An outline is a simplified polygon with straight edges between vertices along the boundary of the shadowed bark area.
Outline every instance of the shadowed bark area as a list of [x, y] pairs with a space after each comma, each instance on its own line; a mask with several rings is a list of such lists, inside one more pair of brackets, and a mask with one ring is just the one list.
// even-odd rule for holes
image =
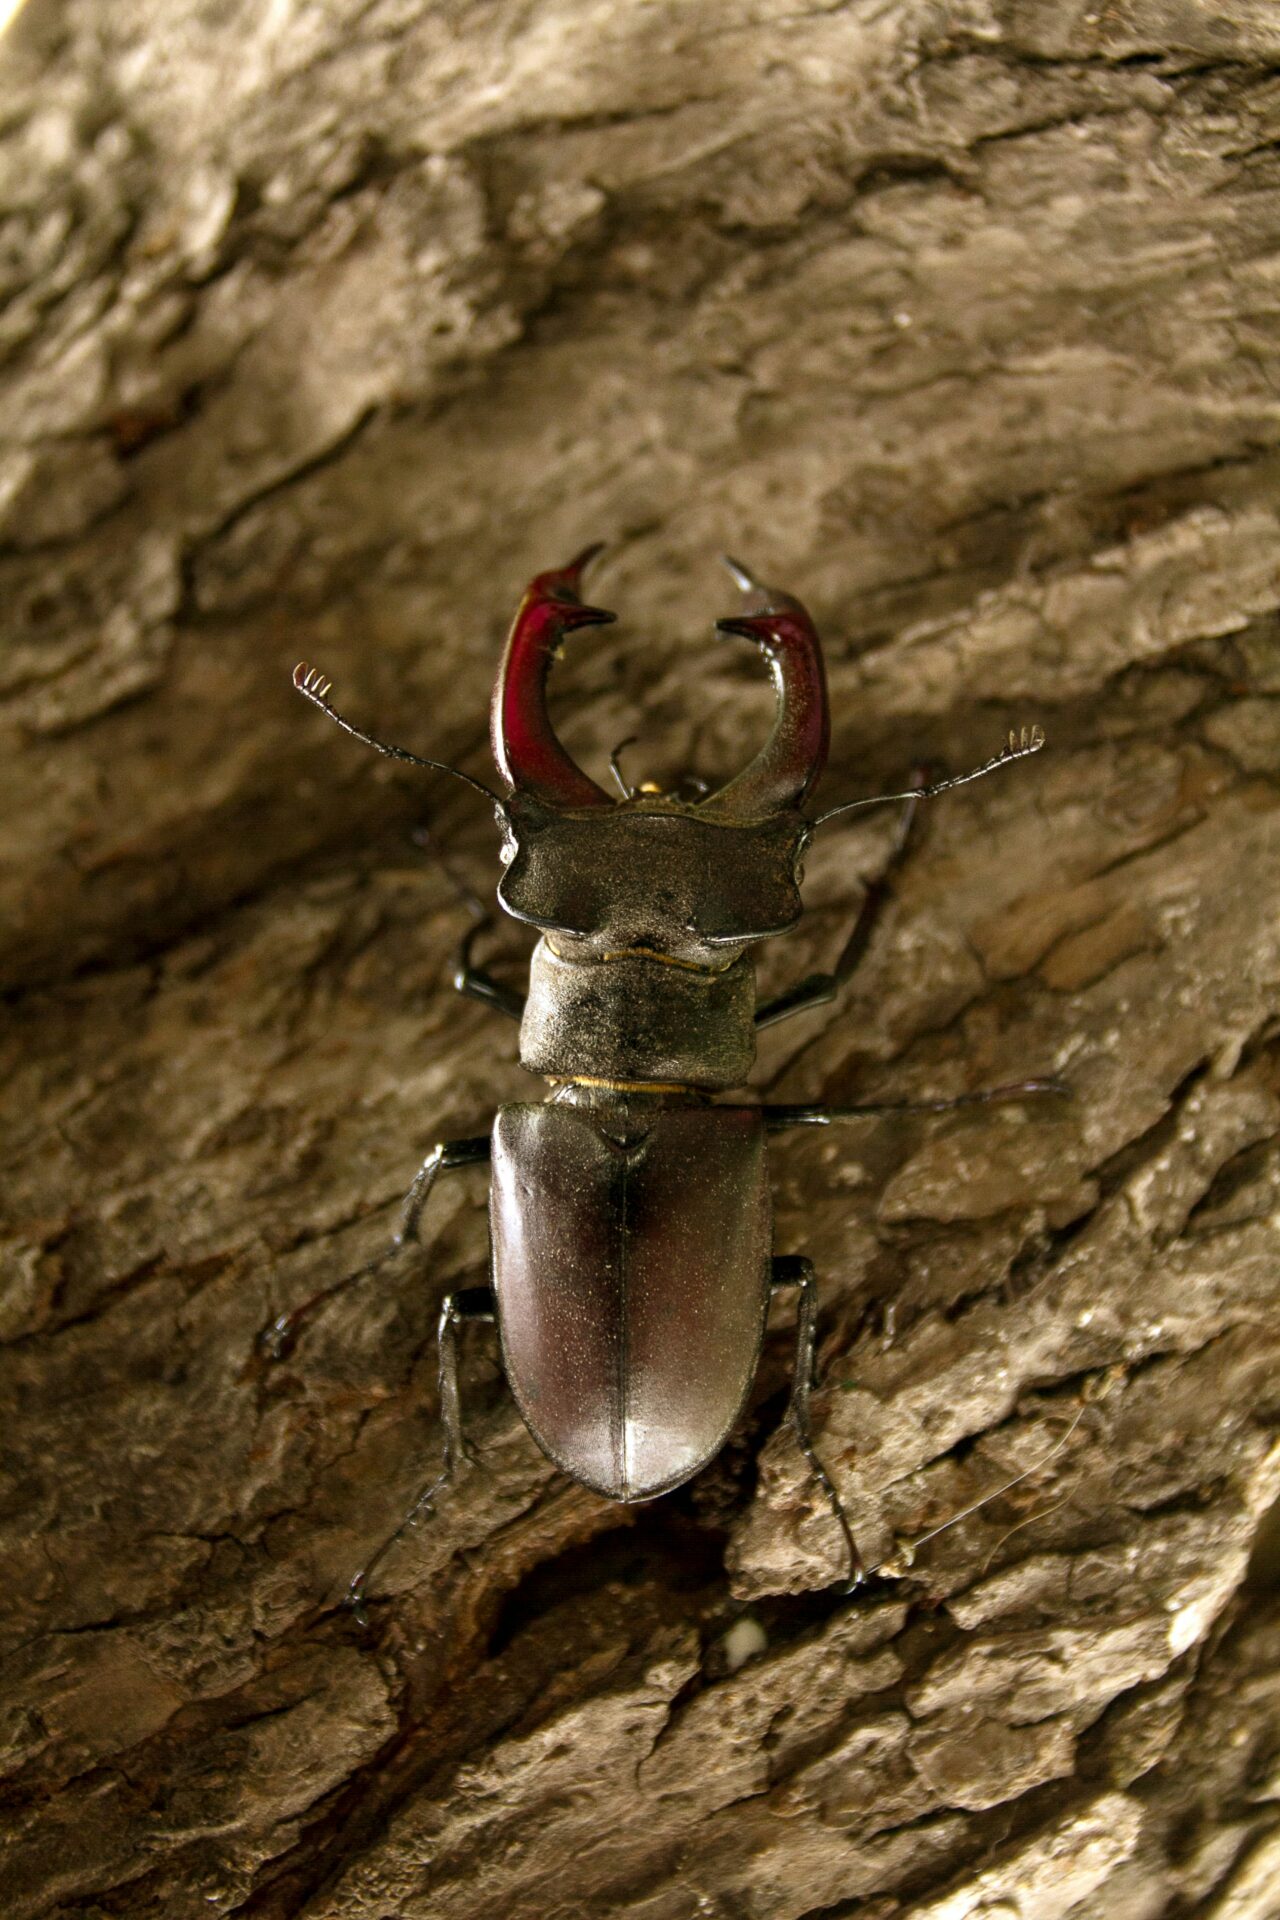
[[[1280, 1868], [1280, 1614], [1276, 1602], [1280, 928], [1280, 14], [1261, 0], [905, 0], [805, 9], [760, 0], [640, 6], [32, 0], [0, 46], [0, 608], [0, 980], [3, 986], [0, 1909], [7, 1920], [517, 1920], [839, 1920], [1273, 1920]], [[261, 1351], [262, 1329], [383, 1247], [412, 1174], [435, 1141], [483, 1133], [501, 1102], [536, 1097], [507, 1023], [449, 988], [468, 914], [432, 847], [486, 897], [501, 870], [485, 802], [345, 740], [289, 688], [295, 660], [315, 660], [360, 725], [491, 781], [485, 715], [503, 632], [525, 580], [600, 536], [612, 543], [591, 584], [620, 625], [575, 639], [552, 683], [557, 726], [595, 779], [626, 734], [630, 778], [729, 777], [765, 737], [772, 697], [755, 654], [710, 634], [735, 597], [712, 557], [726, 547], [809, 604], [827, 643], [835, 739], [818, 806], [901, 786], [913, 763], [971, 766], [1032, 720], [1049, 734], [1041, 756], [933, 803], [856, 979], [836, 1003], [764, 1033], [754, 1086], [778, 1102], [921, 1099], [1052, 1073], [1072, 1096], [786, 1136], [772, 1148], [779, 1251], [813, 1256], [822, 1297], [814, 1436], [879, 1576], [847, 1600], [832, 1517], [784, 1428], [793, 1328], [778, 1307], [748, 1418], [711, 1470], [653, 1506], [618, 1509], [557, 1475], [515, 1417], [489, 1331], [465, 1334], [463, 1384], [477, 1461], [378, 1570], [364, 1629], [339, 1604], [347, 1582], [440, 1462], [434, 1326], [442, 1294], [486, 1278], [484, 1170], [440, 1183], [418, 1248], [318, 1309], [280, 1360]], [[824, 828], [809, 855], [803, 927], [761, 955], [765, 993], [832, 961], [896, 830], [891, 810]], [[515, 984], [528, 942], [509, 924], [481, 950]]]

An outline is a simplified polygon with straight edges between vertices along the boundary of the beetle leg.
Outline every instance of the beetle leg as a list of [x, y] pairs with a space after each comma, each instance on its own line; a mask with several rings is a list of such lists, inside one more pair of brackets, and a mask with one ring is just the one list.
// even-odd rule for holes
[[458, 992], [476, 999], [517, 1021], [522, 1020], [525, 1004], [525, 996], [472, 963], [471, 954], [472, 944], [477, 936], [492, 925], [492, 919], [487, 915], [468, 930], [458, 948], [452, 982]]
[[438, 1375], [444, 1438], [444, 1479], [451, 1478], [460, 1463], [475, 1459], [463, 1433], [457, 1371], [457, 1333], [464, 1321], [493, 1324], [497, 1318], [494, 1295], [491, 1286], [464, 1288], [444, 1298], [438, 1324]]
[[410, 1240], [416, 1241], [419, 1222], [436, 1180], [440, 1174], [479, 1164], [489, 1164], [491, 1152], [490, 1134], [439, 1143], [433, 1148], [416, 1175], [403, 1204], [401, 1225], [390, 1244], [389, 1253], [396, 1253]]
[[[904, 805], [894, 843], [882, 872], [867, 883], [851, 931], [832, 971], [810, 974], [787, 990], [765, 1002], [755, 1011], [755, 1028], [770, 1026], [799, 1012], [830, 1003], [855, 972], [864, 955], [892, 890], [895, 876], [907, 857], [914, 835], [919, 800], [913, 795]], [[927, 779], [927, 769], [917, 767], [912, 774], [912, 785], [923, 789]]]
[[814, 1371], [817, 1307], [816, 1278], [812, 1261], [803, 1256], [773, 1256], [770, 1286], [775, 1290], [793, 1286], [799, 1289], [796, 1350], [789, 1415], [803, 1454], [822, 1488], [843, 1536], [849, 1565], [847, 1591], [852, 1592], [865, 1580], [866, 1571], [841, 1500], [815, 1448], [812, 1437], [809, 1403]]
[[361, 1625], [367, 1624], [366, 1601], [368, 1581], [389, 1550], [427, 1513], [436, 1494], [452, 1480], [461, 1462], [473, 1458], [463, 1435], [457, 1367], [457, 1334], [463, 1323], [494, 1322], [497, 1312], [491, 1287], [466, 1288], [444, 1297], [438, 1323], [438, 1373], [441, 1416], [444, 1431], [443, 1470], [421, 1489], [401, 1523], [379, 1546], [349, 1584], [345, 1602]]
[[765, 1104], [761, 1109], [767, 1130], [772, 1133], [800, 1126], [826, 1126], [842, 1120], [885, 1115], [943, 1113], [969, 1106], [999, 1103], [1044, 1094], [1071, 1097], [1071, 1089], [1064, 1083], [1052, 1078], [1033, 1078], [1027, 1080], [935, 1099], [897, 1102], [871, 1102], [838, 1106]]
[[471, 915], [473, 923], [458, 945], [451, 982], [459, 993], [475, 998], [516, 1020], [523, 1016], [524, 996], [472, 963], [472, 946], [477, 936], [493, 927], [493, 917], [481, 899], [455, 867], [440, 845], [430, 827], [424, 824], [412, 831], [412, 840], [433, 858], [458, 899]]
[[486, 1135], [438, 1143], [426, 1157], [404, 1199], [401, 1226], [381, 1253], [339, 1280], [321, 1289], [295, 1308], [277, 1318], [259, 1336], [259, 1348], [273, 1361], [287, 1356], [303, 1322], [322, 1304], [389, 1263], [409, 1241], [416, 1241], [420, 1218], [439, 1175], [477, 1164], [488, 1164], [490, 1157], [490, 1136]]

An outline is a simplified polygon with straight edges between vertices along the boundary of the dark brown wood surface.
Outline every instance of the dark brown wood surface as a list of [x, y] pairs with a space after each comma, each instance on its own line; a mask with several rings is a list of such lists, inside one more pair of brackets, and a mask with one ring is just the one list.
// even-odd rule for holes
[[[0, 608], [0, 974], [5, 1000], [0, 1399], [0, 1911], [6, 1920], [589, 1920], [1179, 1920], [1274, 1920], [1280, 1900], [1280, 1618], [1275, 1603], [1280, 1222], [1280, 13], [1262, 0], [906, 0], [797, 10], [780, 4], [227, 4], [33, 0], [0, 45]], [[599, 536], [613, 542], [592, 589], [623, 618], [572, 647], [553, 689], [564, 738], [598, 778], [624, 734], [631, 777], [728, 776], [764, 735], [771, 697], [755, 656], [710, 636], [735, 599], [713, 557], [726, 547], [807, 600], [827, 640], [836, 733], [822, 804], [898, 786], [914, 762], [972, 765], [1033, 720], [1050, 738], [1040, 757], [936, 803], [857, 979], [837, 1004], [765, 1035], [755, 1085], [780, 1101], [914, 1098], [1057, 1073], [1074, 1097], [787, 1137], [773, 1152], [780, 1250], [811, 1253], [823, 1288], [815, 1432], [881, 1579], [846, 1601], [833, 1524], [781, 1419], [793, 1331], [778, 1311], [747, 1424], [697, 1483], [647, 1508], [618, 1509], [557, 1476], [518, 1423], [484, 1332], [467, 1336], [464, 1383], [479, 1460], [381, 1570], [364, 1630], [338, 1605], [346, 1582], [440, 1461], [433, 1324], [444, 1291], [485, 1277], [484, 1174], [452, 1175], [433, 1198], [421, 1249], [321, 1310], [281, 1362], [257, 1351], [267, 1323], [380, 1248], [422, 1155], [531, 1093], [508, 1024], [449, 990], [466, 911], [420, 831], [486, 896], [499, 870], [483, 802], [364, 754], [290, 691], [294, 660], [314, 659], [362, 724], [489, 779], [485, 709], [503, 631], [525, 579]], [[895, 829], [888, 812], [824, 830], [809, 861], [805, 926], [764, 956], [770, 990], [831, 959]], [[510, 927], [490, 948], [515, 982], [527, 943]]]

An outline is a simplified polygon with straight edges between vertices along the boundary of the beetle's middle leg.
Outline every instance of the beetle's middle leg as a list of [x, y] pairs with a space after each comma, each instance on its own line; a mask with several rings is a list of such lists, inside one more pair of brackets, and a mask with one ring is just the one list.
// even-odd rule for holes
[[432, 1148], [416, 1174], [403, 1203], [401, 1225], [384, 1250], [362, 1266], [320, 1290], [292, 1310], [279, 1316], [260, 1334], [260, 1346], [271, 1359], [281, 1359], [287, 1354], [303, 1322], [321, 1305], [360, 1280], [371, 1276], [395, 1258], [410, 1241], [416, 1241], [420, 1219], [439, 1175], [491, 1161], [490, 1135], [485, 1135], [441, 1142]]
[[816, 1278], [813, 1263], [806, 1256], [773, 1256], [771, 1270], [771, 1288], [796, 1287], [799, 1291], [796, 1348], [789, 1415], [802, 1452], [821, 1487], [844, 1538], [849, 1567], [848, 1592], [855, 1591], [867, 1575], [843, 1505], [813, 1443], [809, 1403], [814, 1371], [817, 1310]]
[[380, 1544], [363, 1567], [350, 1582], [345, 1602], [362, 1626], [367, 1620], [365, 1605], [368, 1581], [387, 1553], [430, 1508], [434, 1496], [452, 1480], [460, 1464], [473, 1458], [465, 1439], [462, 1425], [457, 1358], [457, 1336], [464, 1323], [492, 1323], [497, 1318], [493, 1290], [487, 1286], [461, 1289], [442, 1301], [438, 1324], [438, 1374], [441, 1417], [444, 1433], [442, 1470], [420, 1489], [406, 1515], [393, 1532]]

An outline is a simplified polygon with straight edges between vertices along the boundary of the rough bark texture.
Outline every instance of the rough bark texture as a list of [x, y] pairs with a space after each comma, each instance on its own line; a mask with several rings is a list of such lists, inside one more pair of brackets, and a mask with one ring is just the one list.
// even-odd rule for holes
[[[1280, 747], [1280, 12], [1266, 0], [872, 0], [799, 10], [775, 0], [652, 4], [32, 0], [3, 47], [1, 961], [5, 985], [2, 1914], [399, 1920], [543, 1916], [1265, 1920], [1280, 1910], [1280, 1622], [1263, 1518], [1276, 1494]], [[484, 714], [502, 631], [524, 579], [599, 535], [614, 540], [597, 591], [625, 620], [577, 645], [555, 682], [563, 733], [595, 773], [627, 732], [636, 775], [734, 770], [768, 722], [759, 662], [708, 637], [734, 599], [710, 561], [726, 545], [807, 599], [827, 636], [836, 727], [824, 803], [898, 784], [913, 760], [971, 764], [1032, 718], [1051, 738], [1040, 759], [938, 803], [855, 984], [838, 1005], [767, 1034], [756, 1082], [780, 1100], [914, 1097], [1057, 1072], [1075, 1097], [785, 1139], [775, 1150], [779, 1247], [814, 1255], [824, 1296], [816, 1434], [881, 1578], [846, 1601], [833, 1526], [780, 1419], [792, 1336], [778, 1316], [749, 1422], [715, 1467], [677, 1496], [624, 1512], [557, 1477], [514, 1417], [485, 1335], [468, 1337], [465, 1386], [479, 1462], [384, 1566], [365, 1631], [336, 1603], [439, 1456], [433, 1321], [445, 1289], [484, 1277], [483, 1175], [441, 1185], [418, 1253], [320, 1311], [282, 1362], [255, 1349], [267, 1322], [379, 1248], [421, 1155], [529, 1093], [508, 1026], [448, 989], [465, 910], [411, 830], [427, 821], [478, 889], [498, 871], [485, 807], [344, 741], [288, 690], [299, 653], [321, 662], [345, 707], [386, 735], [485, 775]], [[776, 985], [831, 957], [894, 823], [870, 814], [818, 838], [803, 930], [764, 960]], [[1027, 1468], [1030, 1477], [915, 1551], [910, 1544]]]

